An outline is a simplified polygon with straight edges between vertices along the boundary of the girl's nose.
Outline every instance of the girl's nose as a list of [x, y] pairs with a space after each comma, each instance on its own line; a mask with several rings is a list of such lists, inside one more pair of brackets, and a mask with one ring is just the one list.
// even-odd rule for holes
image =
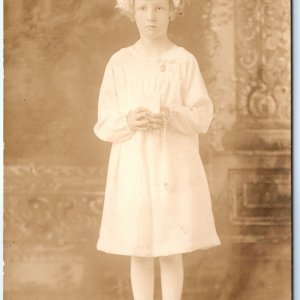
[[157, 19], [156, 18], [154, 10], [150, 9], [148, 12], [148, 20], [149, 22], [153, 22]]

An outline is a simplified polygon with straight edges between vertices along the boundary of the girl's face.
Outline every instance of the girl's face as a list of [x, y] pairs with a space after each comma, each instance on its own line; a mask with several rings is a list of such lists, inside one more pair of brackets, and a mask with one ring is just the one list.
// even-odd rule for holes
[[166, 38], [168, 29], [170, 14], [169, 0], [135, 0], [135, 20], [141, 37], [148, 39], [154, 40], [155, 39]]

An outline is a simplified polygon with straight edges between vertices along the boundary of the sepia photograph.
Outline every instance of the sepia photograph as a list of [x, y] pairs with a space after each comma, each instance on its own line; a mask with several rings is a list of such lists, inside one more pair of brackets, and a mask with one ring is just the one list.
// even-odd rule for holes
[[3, 251], [4, 255], [3, 300], [292, 300], [292, 232], [291, 161], [292, 3], [288, 0], [3, 0], [4, 54], [3, 104], [4, 130]]

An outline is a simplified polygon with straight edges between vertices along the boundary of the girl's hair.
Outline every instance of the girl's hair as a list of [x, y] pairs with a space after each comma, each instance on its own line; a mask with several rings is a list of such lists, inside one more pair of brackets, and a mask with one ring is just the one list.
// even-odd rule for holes
[[[116, 8], [117, 8], [120, 10], [121, 14], [126, 16], [130, 18], [132, 20], [134, 20], [134, 1], [136, 0], [117, 0]], [[183, 14], [183, 10], [184, 6], [187, 1], [188, 0], [181, 0], [179, 5], [177, 6], [179, 7], [175, 7], [172, 0], [169, 0], [170, 6], [170, 19], [173, 20], [179, 15], [182, 16]]]

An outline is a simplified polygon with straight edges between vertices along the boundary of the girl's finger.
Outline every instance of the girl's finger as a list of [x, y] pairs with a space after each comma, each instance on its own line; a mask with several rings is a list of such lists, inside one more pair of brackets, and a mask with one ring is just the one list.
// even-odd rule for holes
[[135, 118], [138, 119], [145, 119], [147, 117], [147, 113], [145, 112], [138, 112], [140, 113], [136, 113]]
[[163, 119], [148, 118], [148, 119], [151, 124], [163, 124]]
[[149, 122], [155, 124], [163, 124], [164, 120], [163, 119], [149, 118], [148, 117]]
[[141, 120], [136, 120], [134, 124], [134, 126], [145, 126], [150, 123], [149, 122], [149, 121], [145, 119]]
[[147, 115], [150, 117], [154, 118], [158, 118], [159, 119], [164, 117], [164, 114], [162, 113], [157, 113], [147, 112]]

